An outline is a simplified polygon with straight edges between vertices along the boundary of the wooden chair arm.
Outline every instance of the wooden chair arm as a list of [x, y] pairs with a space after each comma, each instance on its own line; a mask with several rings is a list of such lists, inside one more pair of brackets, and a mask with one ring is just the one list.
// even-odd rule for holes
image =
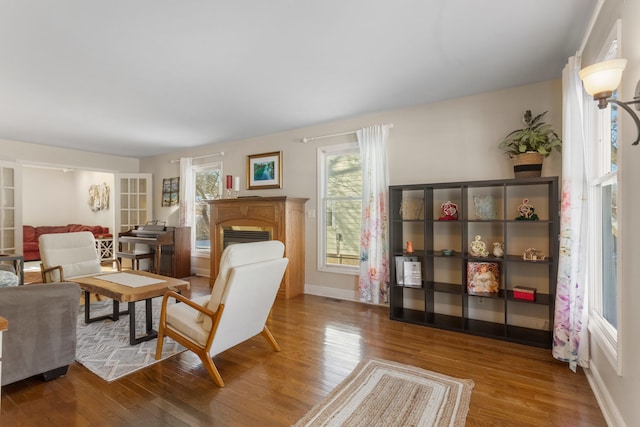
[[208, 353], [209, 350], [214, 337], [224, 308], [224, 304], [220, 304], [216, 313], [196, 303], [174, 291], [167, 291], [163, 297], [160, 319], [160, 325], [161, 329], [166, 329], [166, 309], [168, 298], [173, 297], [178, 301], [185, 304], [211, 318], [212, 322], [212, 327], [208, 334], [208, 335], [205, 345], [203, 346], [192, 341], [192, 346], [200, 348]]
[[162, 310], [164, 311], [169, 297], [172, 297], [181, 302], [184, 303], [207, 316], [214, 320], [216, 313], [194, 302], [182, 295], [174, 291], [168, 291], [164, 294], [162, 306]]
[[102, 260], [100, 263], [101, 266], [109, 266], [113, 267], [114, 262], [116, 265], [117, 271], [121, 271], [121, 264], [119, 260], [117, 259], [104, 259], [106, 260]]
[[45, 268], [41, 263], [41, 274], [42, 282], [45, 283], [49, 283], [53, 282], [48, 280], [50, 277], [49, 273], [50, 273], [55, 270], [59, 271], [60, 280], [58, 281], [64, 282], [64, 276], [62, 266], [55, 266], [47, 268]]

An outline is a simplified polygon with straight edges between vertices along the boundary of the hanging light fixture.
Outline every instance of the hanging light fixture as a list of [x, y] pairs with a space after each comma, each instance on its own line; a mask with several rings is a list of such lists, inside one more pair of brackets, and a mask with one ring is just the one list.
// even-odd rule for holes
[[638, 129], [638, 136], [632, 145], [637, 145], [640, 141], [640, 119], [637, 114], [631, 109], [630, 105], [636, 104], [636, 110], [640, 110], [640, 80], [636, 87], [635, 95], [632, 101], [624, 102], [611, 98], [612, 94], [620, 84], [622, 73], [627, 63], [627, 59], [615, 59], [594, 64], [583, 69], [579, 73], [584, 85], [586, 92], [593, 96], [594, 100], [598, 101], [598, 108], [603, 109], [607, 107], [608, 103], [612, 103], [618, 105], [630, 114], [634, 121]]

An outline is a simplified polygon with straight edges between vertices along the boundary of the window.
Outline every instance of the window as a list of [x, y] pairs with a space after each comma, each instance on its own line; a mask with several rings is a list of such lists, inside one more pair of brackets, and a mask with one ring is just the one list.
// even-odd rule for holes
[[209, 233], [210, 227], [209, 204], [207, 200], [214, 199], [221, 195], [221, 187], [222, 163], [218, 162], [201, 165], [192, 166], [193, 178], [192, 182], [194, 195], [194, 210], [193, 243], [194, 253], [209, 254], [210, 250], [210, 237]]
[[[618, 143], [619, 111], [615, 105], [611, 104], [605, 109], [599, 110], [593, 115], [594, 131], [589, 143], [592, 164], [588, 166], [590, 210], [589, 215], [589, 228], [596, 231], [590, 241], [589, 258], [590, 269], [588, 273], [590, 288], [590, 332], [619, 374], [621, 373], [621, 363], [619, 359], [619, 295], [618, 262], [620, 227], [618, 203]], [[598, 61], [619, 58], [619, 22], [612, 32]], [[595, 108], [595, 103], [591, 102], [588, 108]]]
[[319, 270], [357, 274], [359, 270], [362, 179], [362, 173], [358, 143], [353, 143], [319, 148], [318, 156], [319, 184], [319, 204], [318, 209], [319, 215]]

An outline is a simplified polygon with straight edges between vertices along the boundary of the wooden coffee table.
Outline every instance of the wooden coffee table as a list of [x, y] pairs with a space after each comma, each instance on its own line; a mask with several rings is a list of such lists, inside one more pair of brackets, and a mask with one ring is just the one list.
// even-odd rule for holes
[[[78, 284], [85, 293], [85, 324], [109, 318], [116, 322], [121, 314], [129, 314], [130, 330], [130, 344], [135, 345], [141, 342], [150, 340], [157, 337], [157, 332], [152, 329], [152, 298], [163, 296], [165, 292], [171, 290], [179, 293], [190, 288], [190, 283], [183, 280], [142, 271], [134, 270], [130, 271], [107, 273], [99, 275], [74, 278], [70, 280]], [[90, 294], [96, 294], [107, 297], [113, 300], [113, 310], [111, 314], [90, 318]], [[145, 301], [146, 317], [146, 335], [136, 337], [135, 318], [135, 305], [136, 301]], [[120, 302], [128, 302], [128, 309], [121, 312], [119, 306]], [[119, 283], [125, 283], [136, 284], [136, 286], [129, 286]], [[143, 284], [150, 281], [158, 283]], [[119, 284], [109, 280], [118, 280]]]

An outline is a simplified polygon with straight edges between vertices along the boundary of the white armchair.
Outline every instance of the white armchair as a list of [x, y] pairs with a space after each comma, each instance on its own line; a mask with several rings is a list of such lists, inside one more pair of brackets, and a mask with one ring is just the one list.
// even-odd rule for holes
[[[164, 296], [159, 326], [156, 359], [161, 359], [164, 336], [170, 337], [199, 356], [207, 371], [218, 386], [224, 387], [224, 383], [212, 359], [216, 355], [259, 334], [263, 335], [275, 351], [280, 351], [280, 347], [266, 326], [266, 322], [275, 299], [288, 262], [288, 258], [283, 258], [284, 246], [281, 241], [269, 241], [230, 245], [224, 251], [221, 257], [219, 273], [213, 286], [211, 295], [190, 300], [174, 292], [167, 292]], [[168, 297], [174, 298], [183, 303], [167, 306]]]
[[41, 274], [43, 283], [62, 281], [73, 281], [73, 278], [101, 274], [103, 264], [111, 265], [115, 262], [119, 271], [121, 269], [117, 260], [101, 260], [96, 247], [94, 235], [89, 231], [64, 233], [46, 234], [39, 236], [39, 245], [41, 257]]

